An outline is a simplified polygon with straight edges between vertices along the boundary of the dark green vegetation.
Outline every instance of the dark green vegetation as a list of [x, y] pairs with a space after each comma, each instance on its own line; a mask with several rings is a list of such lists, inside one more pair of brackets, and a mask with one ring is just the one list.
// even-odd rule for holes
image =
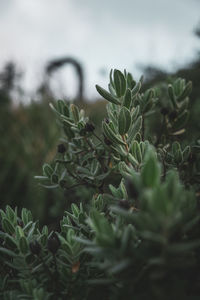
[[[19, 71], [13, 63], [8, 63], [0, 73], [0, 118], [1, 122], [0, 131], [1, 135], [0, 150], [0, 160], [1, 164], [0, 181], [0, 196], [1, 194], [0, 208], [5, 208], [7, 204], [13, 207], [17, 206], [20, 211], [24, 206], [32, 211], [34, 218], [39, 219], [41, 224], [45, 224], [50, 225], [54, 228], [58, 225], [65, 209], [67, 205], [71, 205], [75, 198], [80, 200], [79, 192], [74, 190], [69, 194], [59, 190], [49, 191], [39, 186], [33, 177], [41, 172], [41, 166], [44, 161], [50, 162], [57, 153], [57, 146], [59, 143], [59, 138], [60, 132], [59, 128], [55, 123], [55, 118], [51, 110], [48, 105], [49, 101], [55, 102], [54, 97], [43, 90], [41, 94], [36, 95], [36, 99], [43, 99], [40, 101], [33, 101], [28, 105], [23, 104], [15, 105], [13, 99], [13, 95], [18, 89], [23, 95], [23, 89], [18, 84]], [[102, 100], [97, 103], [78, 103], [82, 105], [93, 120], [99, 123], [105, 113], [105, 105]], [[85, 191], [87, 198], [89, 192]], [[83, 197], [84, 190], [80, 195]]]
[[199, 213], [200, 147], [198, 132], [187, 134], [187, 128], [191, 126], [189, 114], [192, 106], [189, 99], [192, 89], [192, 82], [179, 78], [142, 92], [142, 78], [136, 83], [130, 73], [114, 70], [110, 75], [109, 92], [96, 85], [97, 91], [108, 101], [106, 118], [102, 122], [101, 129], [97, 130], [95, 125], [78, 106], [60, 100], [51, 106], [62, 129], [62, 135], [52, 162], [43, 164], [43, 175], [36, 177], [40, 184], [51, 190], [60, 189], [71, 198], [66, 203], [59, 229], [55, 231], [34, 221], [31, 212], [24, 208], [18, 212], [9, 206], [1, 212], [0, 253], [1, 267], [0, 294], [3, 299], [134, 299], [200, 299], [200, 217]]

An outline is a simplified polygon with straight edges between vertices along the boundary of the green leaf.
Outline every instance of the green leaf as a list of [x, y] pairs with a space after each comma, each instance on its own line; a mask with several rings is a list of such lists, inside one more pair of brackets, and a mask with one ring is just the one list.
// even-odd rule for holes
[[177, 106], [175, 94], [173, 86], [170, 84], [168, 86], [168, 93], [172, 104], [174, 108], [177, 108]]
[[160, 167], [156, 158], [155, 150], [151, 149], [147, 152], [147, 154], [145, 158], [145, 163], [143, 167], [141, 172], [141, 176], [143, 181], [144, 186], [149, 188], [153, 188], [154, 187], [159, 183], [160, 179]]
[[96, 84], [96, 88], [99, 94], [104, 98], [110, 102], [115, 104], [120, 105], [120, 101], [119, 103], [118, 99], [111, 95], [111, 94], [101, 87], [97, 85]]
[[175, 153], [174, 158], [175, 163], [179, 164], [182, 163], [183, 159], [182, 151], [180, 149]]
[[51, 183], [53, 184], [57, 184], [59, 179], [58, 175], [54, 173], [51, 175]]
[[118, 124], [118, 130], [120, 135], [123, 135], [127, 133], [129, 129], [131, 122], [131, 116], [129, 110], [125, 107], [123, 106], [120, 111], [119, 115]]
[[126, 91], [123, 102], [123, 106], [124, 106], [128, 109], [129, 109], [131, 105], [132, 97], [131, 90], [128, 88]]
[[17, 257], [17, 254], [14, 252], [5, 248], [1, 247], [0, 248], [0, 252], [3, 254], [5, 254], [12, 257]]
[[138, 104], [137, 106], [132, 109], [131, 111], [132, 121], [135, 122], [137, 120], [139, 112], [140, 112], [140, 108]]
[[182, 101], [183, 100], [188, 96], [189, 96], [192, 91], [192, 83], [190, 80], [185, 87], [183, 91], [179, 97], [178, 96], [178, 101]]
[[57, 110], [53, 105], [52, 103], [49, 103], [50, 108], [59, 116], [60, 116], [60, 114]]
[[10, 221], [6, 218], [5, 217], [2, 221], [2, 226], [5, 232], [6, 232], [12, 235], [15, 231], [15, 228]]
[[141, 82], [139, 81], [132, 90], [131, 93], [132, 93], [132, 97], [135, 97], [139, 92], [141, 88]]
[[124, 76], [122, 72], [118, 70], [115, 69], [114, 72], [114, 83], [117, 96], [120, 97], [124, 95], [126, 90], [126, 81]]
[[145, 101], [147, 104], [150, 100], [151, 102], [151, 100], [154, 96], [155, 92], [154, 89], [150, 89], [146, 91], [145, 94]]
[[181, 129], [187, 122], [188, 121], [189, 113], [186, 109], [185, 111], [184, 111], [179, 115], [178, 115], [176, 120], [174, 121], [173, 126], [173, 130], [177, 130], [176, 131]]
[[5, 245], [9, 247], [7, 248], [16, 249], [17, 247], [17, 242], [15, 238], [8, 234], [5, 234], [5, 238], [4, 236], [5, 241]]
[[134, 139], [137, 133], [140, 132], [140, 131], [142, 127], [142, 116], [140, 116], [136, 121], [134, 125], [133, 123], [129, 130], [128, 135], [127, 141], [128, 145], [130, 142], [131, 144]]
[[20, 251], [24, 254], [26, 254], [27, 253], [29, 248], [28, 245], [26, 238], [23, 236], [21, 236], [19, 240], [19, 245]]
[[126, 258], [120, 261], [116, 261], [118, 262], [113, 265], [112, 266], [109, 270], [109, 273], [113, 274], [113, 275], [123, 271], [127, 268], [130, 268], [131, 264], [131, 262], [132, 262], [130, 258]]
[[77, 106], [73, 104], [71, 104], [70, 107], [70, 109], [72, 113], [73, 118], [76, 124], [79, 122], [79, 110]]
[[135, 142], [134, 140], [131, 146], [131, 152], [138, 163], [141, 164], [142, 160], [142, 153], [140, 148], [140, 144], [135, 140]]
[[64, 114], [64, 109], [65, 105], [64, 101], [60, 100], [57, 100], [57, 110], [60, 114]]
[[18, 241], [22, 236], [24, 236], [24, 232], [22, 228], [20, 226], [16, 226], [15, 231], [16, 237]]
[[169, 246], [167, 250], [168, 250], [168, 252], [176, 254], [176, 253], [178, 254], [191, 251], [196, 250], [194, 249], [199, 248], [200, 244], [200, 240], [198, 239], [199, 240], [194, 240], [190, 242], [189, 241], [184, 243], [185, 242], [179, 243], [175, 243]]
[[175, 141], [172, 145], [172, 150], [174, 157], [178, 151], [181, 150], [180, 144], [179, 143]]
[[130, 163], [134, 166], [138, 166], [139, 164], [139, 163], [131, 153], [129, 153], [127, 157]]
[[33, 220], [31, 212], [25, 208], [23, 208], [21, 213], [21, 217], [24, 224], [25, 225], [31, 221]]
[[7, 205], [6, 208], [6, 213], [8, 217], [8, 219], [12, 222], [16, 221], [17, 218], [14, 211], [11, 207]]
[[52, 173], [53, 175], [53, 168], [48, 164], [46, 162], [43, 166], [43, 172], [44, 176], [48, 177], [50, 180]]
[[191, 153], [191, 148], [192, 147], [189, 146], [185, 147], [185, 148], [183, 152], [183, 157], [184, 161], [187, 161], [189, 157], [189, 156]]
[[114, 134], [114, 132], [106, 122], [103, 122], [102, 125], [103, 130], [104, 134], [105, 135], [107, 139], [116, 144], [126, 145], [123, 141], [119, 135], [119, 138], [115, 132]]
[[132, 90], [136, 84], [135, 80], [133, 78], [131, 73], [128, 73], [126, 78], [127, 80], [127, 85], [130, 90]]
[[62, 100], [58, 100], [57, 103], [57, 111], [62, 115], [66, 117], [69, 117], [69, 109], [66, 103]]

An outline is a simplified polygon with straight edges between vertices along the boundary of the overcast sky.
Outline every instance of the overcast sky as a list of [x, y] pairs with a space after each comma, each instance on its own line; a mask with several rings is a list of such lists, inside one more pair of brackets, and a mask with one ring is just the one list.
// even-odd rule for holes
[[[23, 83], [28, 90], [34, 90], [38, 85], [43, 75], [43, 69], [46, 62], [51, 59], [63, 56], [73, 56], [83, 64], [86, 77], [86, 91], [90, 98], [97, 96], [94, 85], [100, 82], [104, 87], [108, 80], [103, 74], [102, 69], [107, 72], [111, 68], [129, 69], [137, 78], [140, 74], [139, 65], [153, 64], [170, 70], [184, 64], [194, 58], [197, 51], [200, 47], [200, 41], [194, 36], [193, 32], [200, 20], [200, 0], [195, 0], [74, 0], [0, 0], [0, 68], [7, 61], [11, 59], [17, 62], [19, 66], [27, 72]], [[59, 74], [54, 76], [54, 82], [60, 82], [70, 94], [74, 94], [75, 82], [73, 70], [66, 66]]]

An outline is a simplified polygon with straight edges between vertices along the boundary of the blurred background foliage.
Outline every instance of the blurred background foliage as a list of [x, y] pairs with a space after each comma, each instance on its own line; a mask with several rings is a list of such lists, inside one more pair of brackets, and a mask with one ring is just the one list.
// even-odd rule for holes
[[[60, 220], [67, 203], [69, 205], [77, 199], [81, 197], [88, 196], [88, 192], [85, 188], [84, 194], [81, 187], [77, 192], [73, 191], [65, 195], [60, 191], [49, 191], [38, 185], [33, 176], [41, 173], [41, 167], [44, 162], [50, 162], [56, 154], [56, 147], [59, 142], [60, 133], [60, 129], [56, 123], [54, 115], [49, 107], [49, 102], [54, 102], [54, 97], [48, 86], [46, 78], [38, 90], [37, 98], [42, 99], [38, 101], [33, 101], [27, 105], [20, 103], [17, 107], [12, 99], [14, 94], [17, 92], [18, 96], [23, 93], [19, 85], [19, 79], [22, 75], [16, 69], [14, 62], [8, 62], [0, 73], [0, 104], [1, 136], [0, 159], [1, 163], [0, 182], [0, 190], [1, 198], [0, 207], [3, 208], [8, 204], [13, 207], [17, 206], [20, 208], [25, 207], [30, 209], [35, 217], [40, 219], [42, 224], [53, 224]], [[91, 119], [95, 124], [99, 124], [102, 117], [105, 113], [105, 105], [104, 101], [92, 102], [89, 103], [82, 99], [83, 92], [79, 90], [77, 103], [86, 110]], [[78, 77], [80, 82], [82, 77]]]
[[[58, 125], [56, 126], [55, 116], [50, 109], [48, 103], [56, 100], [49, 84], [49, 78], [53, 72], [67, 64], [72, 64], [75, 68], [77, 73], [78, 87], [77, 95], [75, 100], [77, 105], [84, 108], [87, 114], [94, 123], [98, 130], [99, 123], [105, 115], [105, 102], [101, 100], [94, 102], [88, 102], [84, 95], [84, 73], [82, 67], [75, 59], [66, 57], [58, 60], [49, 62], [46, 69], [46, 76], [40, 86], [35, 97], [37, 101], [32, 100], [29, 105], [21, 104], [15, 106], [14, 95], [23, 96], [23, 90], [20, 86], [20, 81], [24, 75], [16, 69], [14, 62], [8, 62], [0, 72], [0, 117], [1, 123], [0, 130], [1, 134], [0, 151], [0, 193], [1, 197], [0, 208], [4, 208], [8, 204], [15, 208], [16, 204], [20, 208], [25, 207], [31, 210], [35, 218], [40, 220], [41, 224], [57, 224], [63, 214], [64, 209], [73, 202], [86, 199], [91, 195], [90, 191], [86, 188], [82, 187], [77, 190], [71, 190], [66, 194], [59, 190], [49, 191], [38, 185], [33, 176], [41, 174], [41, 167], [44, 162], [50, 162], [56, 154], [56, 148], [59, 143], [60, 129]], [[163, 82], [167, 79], [168, 83], [173, 77], [181, 77], [192, 81], [193, 86], [190, 105], [191, 112], [186, 132], [179, 137], [179, 141], [184, 143], [197, 141], [200, 137], [200, 125], [199, 121], [200, 105], [200, 87], [199, 83], [200, 75], [200, 52], [195, 60], [185, 67], [171, 74], [151, 66], [144, 68], [143, 72], [145, 80], [144, 89], [155, 86], [159, 86], [160, 97], [162, 98], [162, 92], [165, 88]], [[158, 107], [156, 114], [151, 117], [148, 122], [151, 122], [151, 126], [155, 132], [159, 131], [160, 120], [162, 113]], [[199, 29], [196, 34], [200, 37]], [[147, 134], [151, 137], [151, 131]]]

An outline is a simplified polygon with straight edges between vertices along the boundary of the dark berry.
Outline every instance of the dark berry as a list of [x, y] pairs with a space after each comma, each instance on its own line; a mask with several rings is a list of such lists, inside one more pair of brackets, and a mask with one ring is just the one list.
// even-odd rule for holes
[[41, 248], [41, 247], [37, 240], [36, 240], [32, 242], [30, 242], [29, 246], [31, 253], [38, 256], [40, 254]]
[[106, 118], [103, 120], [108, 124], [109, 124], [109, 120], [110, 119]]
[[161, 109], [161, 114], [166, 115], [170, 112], [169, 111], [168, 108], [164, 107]]
[[17, 223], [20, 227], [24, 227], [24, 224], [22, 220], [20, 218], [19, 220], [18, 218]]
[[130, 197], [134, 199], [137, 199], [138, 195], [138, 191], [134, 185], [134, 184], [131, 180], [127, 180], [126, 185], [127, 192]]
[[56, 253], [60, 246], [60, 241], [56, 233], [54, 231], [53, 234], [48, 238], [47, 245], [48, 250], [53, 254], [55, 254]]
[[128, 210], [130, 208], [130, 204], [128, 200], [123, 199], [119, 201], [119, 206], [124, 209]]
[[65, 153], [66, 151], [66, 146], [65, 148], [64, 144], [59, 144], [57, 147], [57, 152], [60, 153]]
[[104, 136], [104, 143], [109, 146], [109, 145], [113, 144], [112, 143], [109, 139]]
[[177, 116], [177, 112], [176, 111], [172, 111], [169, 116], [170, 120], [174, 120]]
[[95, 128], [95, 126], [91, 123], [86, 123], [85, 126], [85, 130], [88, 132], [93, 132]]

